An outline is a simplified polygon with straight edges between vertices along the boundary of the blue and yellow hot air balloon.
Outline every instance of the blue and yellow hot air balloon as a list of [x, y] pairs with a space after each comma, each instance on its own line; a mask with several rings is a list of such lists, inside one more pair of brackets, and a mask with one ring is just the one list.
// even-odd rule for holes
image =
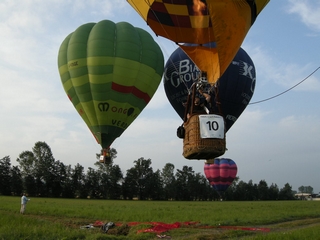
[[104, 20], [97, 23], [88, 23], [79, 27], [72, 33], [68, 35], [62, 43], [59, 50], [58, 61], [59, 72], [64, 89], [70, 100], [96, 139], [103, 149], [109, 148], [113, 141], [123, 133], [126, 129], [137, 117], [146, 106], [153, 96], [159, 85], [163, 72], [164, 61], [162, 52], [160, 48], [149, 33], [142, 29], [134, 27], [130, 24], [125, 22], [115, 23], [108, 20]]
[[[225, 71], [238, 51], [246, 35], [257, 17], [270, 0], [170, 0], [126, 0], [140, 15], [147, 23], [150, 28], [158, 35], [166, 38], [178, 44], [188, 55], [198, 67], [202, 71], [207, 72], [208, 82], [214, 84]], [[188, 45], [183, 45], [180, 43], [188, 43]]]

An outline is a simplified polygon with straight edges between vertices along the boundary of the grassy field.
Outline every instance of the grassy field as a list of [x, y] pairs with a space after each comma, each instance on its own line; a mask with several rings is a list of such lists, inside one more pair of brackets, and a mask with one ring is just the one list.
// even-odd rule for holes
[[[150, 201], [124, 201], [68, 199], [32, 198], [28, 204], [25, 215], [19, 214], [20, 204], [20, 197], [0, 197], [0, 239], [113, 239], [160, 239], [157, 235], [161, 234], [173, 239], [200, 240], [225, 239], [320, 239], [320, 201], [267, 201], [245, 202], [202, 202]], [[162, 233], [148, 232], [140, 232], [153, 226], [151, 222], [161, 222], [169, 224], [180, 222], [180, 227]], [[79, 227], [94, 223], [99, 220], [104, 223], [112, 222], [117, 225], [105, 233], [98, 227], [83, 230]], [[187, 222], [193, 222], [186, 226]]]

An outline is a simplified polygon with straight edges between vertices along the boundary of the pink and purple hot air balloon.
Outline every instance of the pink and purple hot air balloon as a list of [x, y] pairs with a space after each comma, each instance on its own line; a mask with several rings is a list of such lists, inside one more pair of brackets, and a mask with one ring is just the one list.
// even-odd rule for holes
[[219, 193], [225, 192], [230, 185], [231, 185], [237, 174], [237, 167], [236, 163], [232, 160], [227, 158], [216, 158], [211, 160], [207, 160], [204, 166], [204, 171], [205, 175], [209, 182], [212, 187]]

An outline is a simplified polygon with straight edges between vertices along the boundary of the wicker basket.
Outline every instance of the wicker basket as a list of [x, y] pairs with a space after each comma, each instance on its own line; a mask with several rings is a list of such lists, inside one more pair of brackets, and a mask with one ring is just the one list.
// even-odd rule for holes
[[223, 139], [211, 138], [201, 138], [200, 136], [199, 115], [192, 115], [184, 125], [185, 131], [185, 136], [183, 142], [183, 156], [188, 159], [212, 159], [220, 156], [224, 154], [226, 149], [226, 142], [225, 135]]

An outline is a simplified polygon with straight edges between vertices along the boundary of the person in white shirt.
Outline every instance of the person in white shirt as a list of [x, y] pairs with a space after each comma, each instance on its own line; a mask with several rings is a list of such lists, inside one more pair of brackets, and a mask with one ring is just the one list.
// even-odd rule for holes
[[24, 214], [26, 207], [27, 202], [31, 200], [27, 198], [25, 193], [24, 192], [21, 198], [21, 206], [20, 213], [23, 214]]

